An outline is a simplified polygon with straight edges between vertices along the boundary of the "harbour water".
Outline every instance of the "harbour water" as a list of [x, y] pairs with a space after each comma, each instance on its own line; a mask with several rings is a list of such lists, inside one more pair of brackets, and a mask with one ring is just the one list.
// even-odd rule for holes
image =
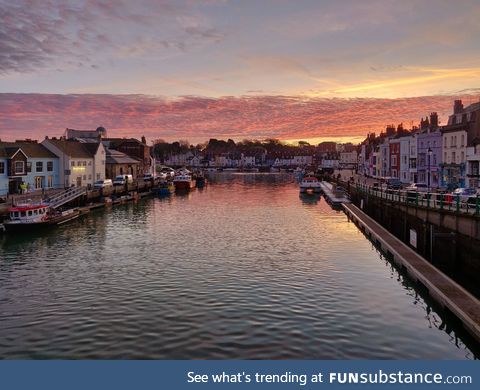
[[445, 317], [398, 271], [383, 256], [342, 212], [334, 211], [318, 195], [301, 195], [291, 176], [282, 174], [218, 174], [205, 189], [161, 199], [153, 198], [107, 210], [97, 211], [70, 224], [48, 231], [18, 237], [0, 236], [0, 358], [57, 358], [256, 359], [473, 359], [479, 356], [478, 348], [454, 321]]

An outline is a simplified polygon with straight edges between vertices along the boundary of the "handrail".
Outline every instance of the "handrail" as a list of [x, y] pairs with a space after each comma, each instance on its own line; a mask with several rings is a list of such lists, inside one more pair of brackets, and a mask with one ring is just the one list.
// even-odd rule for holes
[[363, 192], [370, 196], [374, 196], [386, 200], [403, 204], [412, 205], [416, 207], [422, 207], [428, 209], [449, 210], [459, 214], [466, 214], [480, 216], [480, 194], [470, 195], [447, 194], [436, 192], [424, 192], [402, 189], [398, 190], [381, 188], [359, 183], [354, 183], [355, 188], [359, 191]]

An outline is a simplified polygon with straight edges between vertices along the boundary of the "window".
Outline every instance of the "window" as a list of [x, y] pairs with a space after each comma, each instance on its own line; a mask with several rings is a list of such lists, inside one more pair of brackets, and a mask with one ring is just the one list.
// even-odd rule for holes
[[461, 161], [459, 162], [464, 162], [465, 160], [465, 154], [462, 150], [461, 155]]
[[74, 167], [75, 165], [75, 161], [72, 160], [71, 162], [71, 166]]
[[47, 164], [47, 171], [49, 172], [53, 171], [53, 161], [48, 161]]
[[42, 172], [43, 170], [43, 162], [36, 162], [36, 172]]
[[47, 179], [47, 186], [48, 188], [52, 188], [53, 186], [53, 176], [51, 175], [49, 175]]
[[32, 164], [31, 162], [27, 162], [26, 165], [26, 172], [28, 173], [32, 171]]
[[91, 166], [92, 165], [92, 161], [90, 160], [89, 159], [88, 165]]
[[22, 161], [16, 161], [14, 167], [14, 173], [17, 175], [21, 175], [25, 173], [25, 169], [24, 162]]
[[92, 179], [92, 175], [90, 173], [88, 176], [89, 181], [90, 180]]
[[4, 174], [5, 172], [5, 164], [4, 162], [0, 162], [0, 174]]
[[466, 146], [464, 144], [464, 138], [465, 138], [464, 134], [462, 134], [461, 139], [461, 147], [462, 147]]
[[83, 161], [83, 166], [87, 166], [87, 161]]
[[456, 153], [454, 152], [452, 152], [452, 163], [455, 163], [456, 161]]
[[100, 180], [100, 173], [97, 173], [96, 176], [96, 180]]
[[86, 180], [87, 178], [87, 176], [85, 175], [83, 175], [83, 180]]
[[444, 152], [444, 162], [447, 163], [447, 152]]

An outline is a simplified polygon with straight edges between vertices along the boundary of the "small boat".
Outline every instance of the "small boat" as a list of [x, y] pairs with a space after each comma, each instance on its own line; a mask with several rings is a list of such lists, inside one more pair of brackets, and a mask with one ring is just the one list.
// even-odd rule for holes
[[303, 177], [300, 183], [300, 192], [305, 193], [305, 192], [309, 192], [320, 193], [321, 191], [321, 184], [317, 177], [316, 177], [312, 175], [308, 175], [304, 177]]
[[157, 195], [162, 196], [168, 196], [175, 192], [175, 186], [172, 182], [166, 181], [160, 183], [158, 187], [154, 189], [154, 193]]
[[191, 172], [186, 169], [182, 169], [178, 171], [177, 172], [173, 180], [174, 185], [176, 191], [188, 191], [196, 187], [196, 182], [192, 177]]
[[77, 218], [80, 214], [79, 209], [69, 209], [64, 211], [60, 211], [53, 209], [46, 203], [39, 203], [35, 204], [24, 204], [18, 205], [9, 209], [10, 218], [4, 222], [4, 227], [7, 232], [34, 230], [51, 225], [59, 225], [70, 221]]

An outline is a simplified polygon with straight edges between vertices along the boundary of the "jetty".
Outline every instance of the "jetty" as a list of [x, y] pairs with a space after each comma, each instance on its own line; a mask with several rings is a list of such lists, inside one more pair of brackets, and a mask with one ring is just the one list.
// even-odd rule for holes
[[340, 206], [345, 203], [349, 203], [351, 202], [348, 196], [343, 190], [339, 190], [336, 185], [330, 183], [325, 181], [320, 181], [320, 187], [328, 203], [334, 206]]

